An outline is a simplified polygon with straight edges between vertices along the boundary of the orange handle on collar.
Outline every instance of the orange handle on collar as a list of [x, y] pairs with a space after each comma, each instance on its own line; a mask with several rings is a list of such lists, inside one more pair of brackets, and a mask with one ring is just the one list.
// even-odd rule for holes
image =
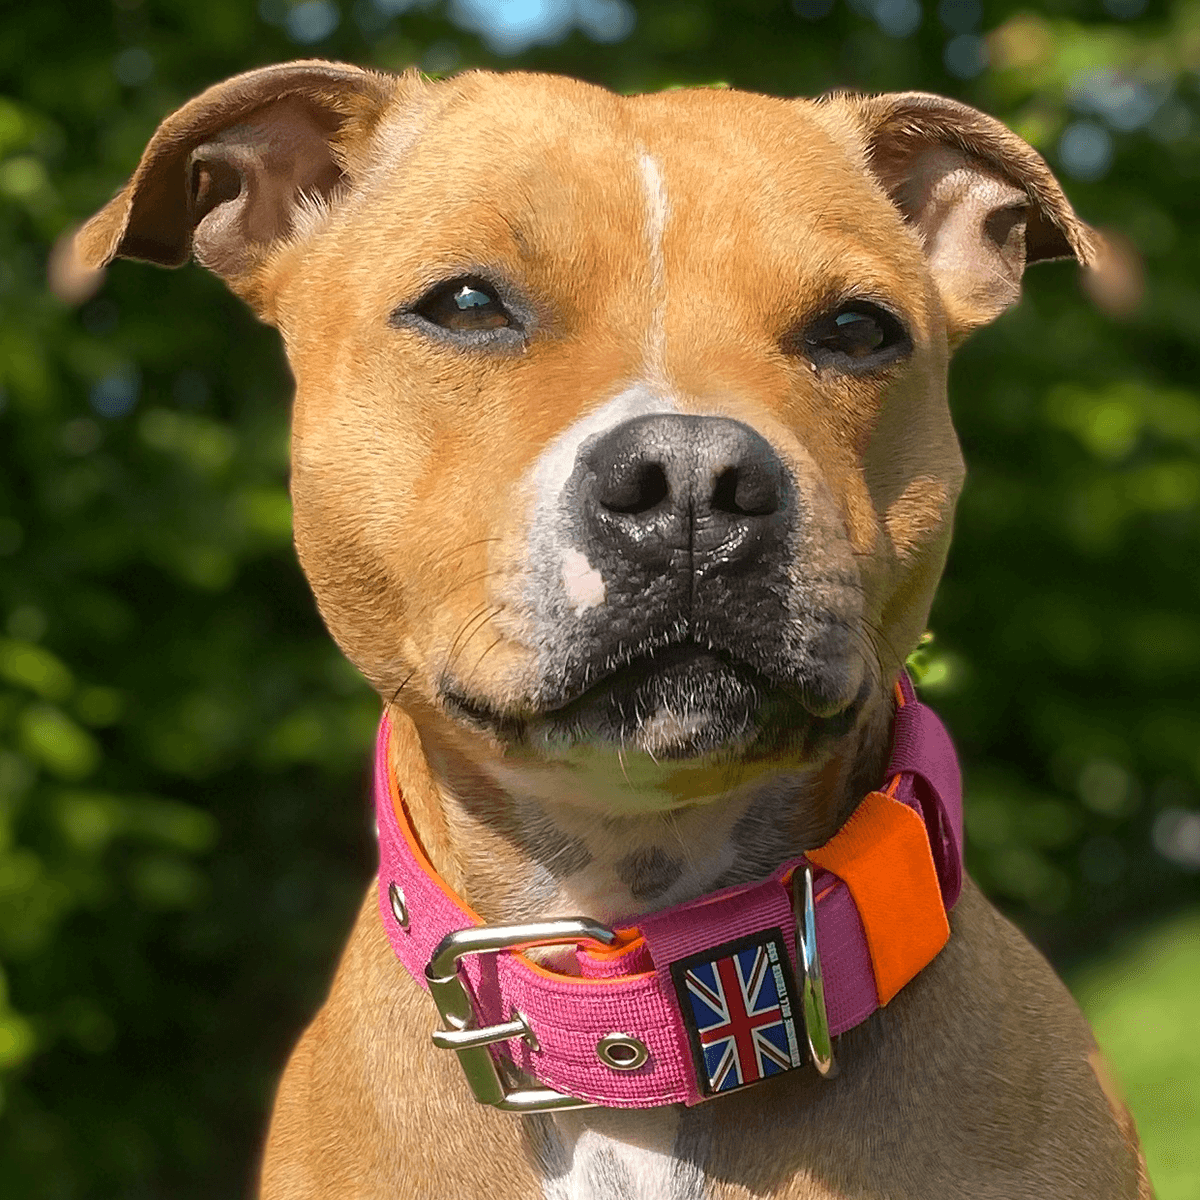
[[823, 846], [805, 853], [812, 865], [828, 870], [846, 883], [862, 921], [871, 958], [879, 1002], [883, 1006], [938, 954], [949, 938], [949, 925], [924, 822], [917, 812], [881, 791], [870, 792], [836, 836]]

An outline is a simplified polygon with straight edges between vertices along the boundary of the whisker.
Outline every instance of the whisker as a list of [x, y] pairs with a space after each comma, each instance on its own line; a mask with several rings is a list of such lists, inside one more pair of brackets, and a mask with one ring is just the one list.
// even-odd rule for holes
[[447, 668], [451, 665], [460, 649], [460, 641], [463, 649], [478, 626], [488, 620], [489, 607], [485, 604], [480, 606], [461, 624], [447, 653]]
[[501, 571], [494, 569], [490, 569], [465, 577], [443, 592], [438, 598], [436, 604], [442, 603], [445, 599], [466, 587], [478, 582], [501, 575]]
[[627, 772], [625, 760], [625, 738], [623, 729], [622, 729], [620, 741], [617, 750], [617, 755], [620, 768], [626, 783], [632, 788], [633, 786]]
[[678, 826], [678, 816], [673, 812], [669, 811], [663, 814], [662, 821], [679, 846], [683, 858], [689, 872], [694, 875], [698, 875], [698, 865], [689, 847]]
[[463, 686], [468, 688], [485, 657], [500, 644], [504, 639], [503, 634], [494, 640], [483, 652], [477, 660]]
[[387, 703], [387, 707], [394, 705], [405, 687], [409, 684], [417, 672], [414, 667], [397, 687]]
[[500, 541], [501, 539], [494, 537], [488, 537], [465, 543], [448, 552], [443, 551], [420, 559], [414, 566], [416, 571], [423, 574], [431, 572], [451, 560], [452, 555], [461, 556], [463, 552], [477, 546]]

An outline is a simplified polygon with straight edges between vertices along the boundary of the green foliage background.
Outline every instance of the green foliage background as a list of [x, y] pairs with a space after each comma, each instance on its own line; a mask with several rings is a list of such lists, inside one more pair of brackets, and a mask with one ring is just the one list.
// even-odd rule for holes
[[[323, 633], [291, 552], [286, 472], [287, 371], [276, 338], [203, 272], [116, 265], [95, 298], [71, 308], [45, 289], [48, 251], [61, 232], [99, 207], [131, 170], [159, 118], [210, 83], [248, 67], [306, 54], [439, 72], [474, 64], [564, 71], [629, 91], [716, 81], [782, 94], [812, 94], [834, 85], [940, 90], [998, 114], [1047, 154], [1085, 218], [1120, 232], [1145, 263], [1145, 298], [1119, 320], [1087, 300], [1068, 264], [1033, 271], [1022, 306], [968, 344], [955, 363], [951, 393], [971, 472], [951, 561], [921, 664], [926, 692], [953, 728], [967, 768], [971, 870], [1064, 968], [1104, 954], [1115, 931], [1196, 904], [1200, 850], [1200, 521], [1200, 262], [1192, 223], [1200, 164], [1200, 2], [1058, 0], [1031, 10], [1003, 0], [690, 1], [434, 0], [102, 0], [89, 4], [6, 5], [0, 36], [0, 1172], [6, 1197], [214, 1197], [245, 1190], [275, 1077], [299, 1029], [318, 1003], [372, 868], [364, 773], [377, 704]], [[1110, 996], [1122, 969], [1079, 967]], [[542, 14], [530, 37], [514, 34], [522, 14]]]

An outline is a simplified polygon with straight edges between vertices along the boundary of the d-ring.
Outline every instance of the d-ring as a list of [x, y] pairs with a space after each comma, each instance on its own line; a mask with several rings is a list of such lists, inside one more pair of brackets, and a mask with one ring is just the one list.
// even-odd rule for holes
[[805, 1037], [813, 1064], [820, 1075], [827, 1079], [833, 1078], [838, 1070], [834, 1057], [825, 1001], [821, 966], [817, 947], [815, 907], [812, 869], [808, 865], [793, 872], [791, 886], [795, 934], [796, 961], [800, 976], [801, 1002], [804, 1017]]

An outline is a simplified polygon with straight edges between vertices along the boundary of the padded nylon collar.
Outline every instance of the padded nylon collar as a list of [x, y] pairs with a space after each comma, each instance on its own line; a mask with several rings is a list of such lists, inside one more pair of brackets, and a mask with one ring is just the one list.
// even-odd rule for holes
[[[814, 870], [817, 946], [822, 966], [830, 1032], [835, 1036], [857, 1025], [884, 1004], [937, 955], [949, 936], [947, 914], [958, 898], [962, 877], [962, 810], [960, 773], [952, 743], [938, 717], [917, 699], [906, 673], [898, 679], [891, 753], [882, 788], [869, 794], [830, 842], [782, 865], [766, 880], [728, 888], [632, 921], [615, 948], [600, 952], [577, 949], [578, 975], [549, 970], [515, 950], [466, 958], [459, 967], [480, 1026], [504, 1023], [523, 1013], [534, 1038], [516, 1036], [491, 1048], [526, 1075], [558, 1091], [609, 1107], [649, 1107], [671, 1103], [696, 1104], [712, 1092], [696, 1050], [694, 1020], [683, 1005], [671, 968], [736, 940], [779, 930], [795, 969], [790, 876], [806, 864]], [[389, 763], [390, 726], [385, 715], [376, 741], [375, 794], [380, 850], [379, 893], [382, 922], [398, 959], [424, 988], [426, 964], [446, 934], [484, 923], [438, 876], [418, 842]], [[636, 1038], [649, 1050], [645, 1063], [634, 1070], [615, 1069], [597, 1053], [598, 1042], [615, 1033]], [[388, 896], [394, 886], [402, 896], [408, 922], [402, 926]]]

